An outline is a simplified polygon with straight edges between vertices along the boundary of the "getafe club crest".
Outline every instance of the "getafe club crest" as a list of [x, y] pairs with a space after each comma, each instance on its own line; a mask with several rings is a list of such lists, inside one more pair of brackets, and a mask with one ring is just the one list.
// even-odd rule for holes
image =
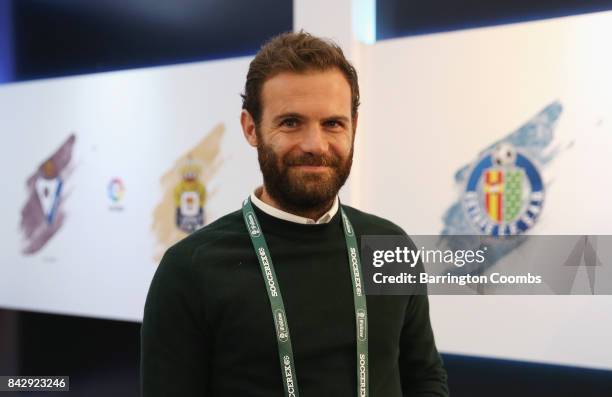
[[467, 217], [481, 233], [495, 236], [520, 234], [532, 227], [541, 211], [544, 199], [544, 187], [539, 171], [531, 160], [509, 143], [502, 143], [487, 152], [476, 163], [468, 177], [464, 193], [462, 197], [462, 204]]
[[[489, 251], [485, 266], [452, 266], [448, 270], [453, 274], [460, 275], [470, 273], [480, 275], [522, 244], [525, 239], [506, 239], [497, 237], [528, 232], [541, 217], [545, 200], [544, 181], [539, 170], [545, 170], [562, 151], [558, 150], [559, 139], [555, 137], [555, 131], [563, 111], [563, 105], [555, 100], [528, 119], [514, 130], [492, 142], [485, 142], [474, 162], [461, 165], [454, 173], [454, 181], [458, 194], [442, 216], [443, 226], [438, 244], [439, 248], [457, 250], [480, 249], [483, 242], [482, 235], [493, 237], [487, 241], [496, 243], [496, 249]], [[463, 235], [464, 239], [450, 238], [450, 236]]]

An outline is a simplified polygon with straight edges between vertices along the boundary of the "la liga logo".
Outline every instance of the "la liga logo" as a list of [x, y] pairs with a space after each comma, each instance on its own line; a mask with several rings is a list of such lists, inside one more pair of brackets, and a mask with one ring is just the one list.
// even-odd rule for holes
[[477, 161], [470, 173], [461, 201], [467, 217], [480, 233], [493, 236], [514, 235], [523, 233], [533, 226], [541, 212], [544, 200], [544, 188], [540, 172], [531, 160], [509, 143], [501, 143], [488, 151]]
[[107, 194], [109, 198], [113, 204], [118, 204], [123, 198], [125, 194], [125, 186], [123, 182], [120, 178], [112, 178], [109, 182], [107, 186]]

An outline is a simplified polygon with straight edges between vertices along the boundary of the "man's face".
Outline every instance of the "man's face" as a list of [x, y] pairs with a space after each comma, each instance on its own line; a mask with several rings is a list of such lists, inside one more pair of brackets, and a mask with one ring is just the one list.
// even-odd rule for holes
[[258, 156], [267, 193], [286, 209], [310, 209], [317, 208], [329, 203], [335, 196], [348, 177], [352, 163], [354, 132], [354, 122], [351, 118], [351, 92], [349, 84], [343, 74], [337, 68], [324, 71], [311, 71], [301, 74], [287, 72], [276, 75], [263, 84], [261, 96], [262, 104], [262, 116], [260, 126], [256, 130]]

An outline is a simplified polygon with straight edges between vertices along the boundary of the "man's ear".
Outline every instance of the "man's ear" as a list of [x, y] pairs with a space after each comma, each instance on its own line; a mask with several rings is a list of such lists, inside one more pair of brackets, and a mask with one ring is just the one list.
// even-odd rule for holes
[[247, 141], [251, 146], [256, 147], [258, 146], [258, 142], [257, 138], [255, 121], [249, 112], [245, 108], [241, 112], [240, 122], [242, 127], [243, 133]]
[[359, 113], [357, 111], [354, 116], [352, 121], [353, 127], [353, 141], [354, 141], [356, 133], [358, 122], [358, 117]]

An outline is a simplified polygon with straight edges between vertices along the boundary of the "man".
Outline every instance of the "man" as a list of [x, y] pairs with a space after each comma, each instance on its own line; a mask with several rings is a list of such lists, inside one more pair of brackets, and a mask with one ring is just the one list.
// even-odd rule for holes
[[154, 277], [147, 298], [142, 329], [142, 388], [144, 396], [381, 396], [447, 396], [446, 373], [436, 348], [430, 323], [427, 296], [366, 296], [361, 293], [357, 243], [362, 235], [405, 235], [402, 229], [391, 222], [340, 204], [336, 195], [350, 173], [358, 115], [359, 93], [356, 72], [337, 46], [302, 32], [281, 34], [268, 42], [251, 62], [243, 96], [242, 129], [248, 143], [256, 148], [264, 183], [244, 201], [243, 208], [218, 219], [167, 250]]

